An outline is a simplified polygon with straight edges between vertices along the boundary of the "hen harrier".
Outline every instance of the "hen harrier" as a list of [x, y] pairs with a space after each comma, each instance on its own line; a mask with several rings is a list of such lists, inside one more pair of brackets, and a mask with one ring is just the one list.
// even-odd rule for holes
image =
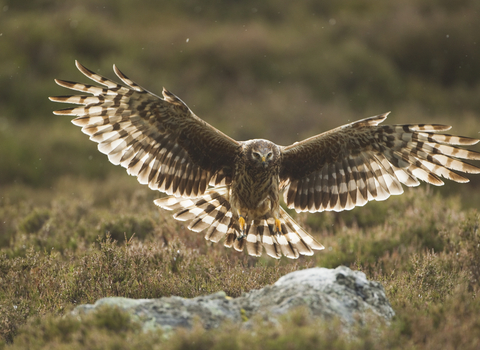
[[178, 221], [190, 220], [189, 229], [198, 232], [207, 229], [205, 239], [216, 243], [226, 236], [224, 245], [241, 251], [246, 247], [249, 255], [260, 256], [264, 247], [269, 256], [279, 258], [284, 255], [290, 258], [313, 254], [313, 250], [320, 250], [325, 248], [294, 221], [279, 204], [281, 192], [288, 208], [300, 211], [348, 210], [372, 200], [382, 200], [403, 192], [402, 183], [408, 186], [418, 186], [421, 180], [436, 185], [443, 185], [440, 176], [458, 182], [469, 182], [466, 178], [452, 171], [480, 174], [480, 169], [459, 159], [480, 160], [480, 153], [452, 146], [475, 144], [480, 140], [437, 133], [450, 129], [450, 126], [432, 124], [378, 125], [387, 118], [388, 113], [357, 121], [287, 146], [280, 146], [263, 139], [236, 141], [197, 117], [178, 97], [164, 89], [162, 98], [147, 91], [128, 78], [114, 66], [114, 72], [127, 86], [120, 85], [89, 70], [76, 61], [77, 68], [87, 77], [104, 87], [59, 80], [54, 81], [62, 87], [91, 94], [85, 95], [50, 97], [51, 101], [77, 104], [82, 106], [58, 110], [54, 114], [78, 116], [71, 121], [98, 144], [99, 151], [108, 155], [109, 160], [126, 168], [128, 173], [137, 177], [139, 182], [171, 196], [155, 200], [155, 204], [167, 210], [176, 210], [174, 216]]

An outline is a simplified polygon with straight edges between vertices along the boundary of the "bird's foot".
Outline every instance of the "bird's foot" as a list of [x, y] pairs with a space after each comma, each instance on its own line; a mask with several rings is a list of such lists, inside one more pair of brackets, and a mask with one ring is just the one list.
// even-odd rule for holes
[[279, 219], [275, 218], [274, 233], [278, 234], [277, 235], [281, 234], [282, 230], [281, 225], [281, 223]]
[[240, 241], [246, 237], [246, 235], [244, 234], [246, 223], [246, 222], [243, 216], [240, 215], [238, 220], [240, 228], [240, 233], [237, 237], [236, 239], [239, 241]]

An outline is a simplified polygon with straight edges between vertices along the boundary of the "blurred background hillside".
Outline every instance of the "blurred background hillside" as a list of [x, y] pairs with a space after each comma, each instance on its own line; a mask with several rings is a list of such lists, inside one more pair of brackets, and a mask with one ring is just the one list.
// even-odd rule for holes
[[[389, 123], [444, 123], [454, 126], [452, 133], [479, 138], [480, 124], [480, 2], [476, 0], [421, 0], [327, 1], [246, 0], [170, 1], [82, 0], [58, 1], [54, 0], [10, 1], [0, 0], [0, 189], [13, 185], [48, 189], [62, 178], [104, 179], [124, 171], [112, 165], [67, 117], [54, 116], [51, 111], [63, 107], [48, 101], [47, 96], [70, 94], [53, 83], [54, 78], [87, 82], [74, 66], [75, 59], [101, 74], [114, 79], [112, 64], [116, 64], [126, 75], [150, 91], [160, 94], [163, 86], [182, 98], [200, 117], [238, 140], [260, 137], [285, 145], [351, 121], [390, 111]], [[479, 191], [480, 177], [470, 176], [472, 182], [468, 185], [446, 186], [445, 191]]]

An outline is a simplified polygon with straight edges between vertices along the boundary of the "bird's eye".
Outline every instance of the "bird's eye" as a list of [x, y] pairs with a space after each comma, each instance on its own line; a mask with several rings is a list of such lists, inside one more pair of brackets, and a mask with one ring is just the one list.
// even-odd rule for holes
[[267, 159], [270, 159], [272, 156], [272, 152], [269, 152], [267, 155]]
[[253, 152], [254, 159], [255, 158], [260, 159], [261, 157], [259, 153], [257, 152]]

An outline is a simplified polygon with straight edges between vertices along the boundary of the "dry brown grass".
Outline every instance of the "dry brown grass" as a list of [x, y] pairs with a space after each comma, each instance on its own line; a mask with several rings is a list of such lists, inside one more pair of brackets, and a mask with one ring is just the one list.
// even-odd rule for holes
[[[10, 238], [3, 242], [0, 254], [0, 294], [2, 298], [0, 329], [4, 341], [13, 342], [13, 348], [33, 344], [37, 336], [45, 340], [37, 348], [80, 347], [83, 341], [105, 344], [119, 344], [127, 338], [144, 346], [155, 344], [161, 335], [152, 333], [138, 340], [138, 325], [129, 322], [111, 325], [118, 316], [92, 316], [105, 317], [104, 324], [95, 319], [80, 322], [67, 315], [75, 305], [94, 302], [101, 297], [118, 296], [137, 298], [155, 298], [172, 295], [192, 297], [223, 290], [232, 297], [272, 283], [287, 272], [314, 266], [334, 267], [343, 264], [366, 272], [369, 277], [383, 283], [397, 315], [390, 326], [369, 325], [358, 328], [354, 337], [346, 339], [331, 335], [333, 325], [307, 319], [297, 326], [291, 319], [274, 328], [262, 326], [263, 331], [253, 334], [229, 324], [220, 331], [205, 332], [197, 328], [174, 336], [173, 341], [161, 345], [176, 349], [184, 349], [199, 343], [219, 346], [231, 341], [238, 349], [255, 347], [254, 342], [268, 342], [272, 348], [288, 346], [311, 348], [319, 344], [345, 349], [362, 347], [375, 349], [412, 347], [429, 349], [439, 345], [474, 349], [480, 338], [477, 314], [480, 308], [477, 296], [479, 285], [479, 218], [475, 211], [461, 209], [459, 198], [443, 198], [421, 188], [410, 191], [403, 195], [344, 214], [324, 213], [308, 216], [305, 222], [313, 234], [328, 248], [314, 256], [294, 261], [284, 258], [278, 261], [266, 257], [258, 259], [206, 242], [201, 235], [189, 231], [152, 204], [155, 194], [135, 183], [114, 176], [106, 182], [65, 179], [57, 187], [42, 195], [41, 205], [24, 200], [39, 193], [25, 187], [5, 189], [0, 215], [2, 233]], [[123, 193], [113, 192], [120, 183], [124, 189]], [[75, 189], [75, 193], [66, 193], [65, 188]], [[368, 215], [378, 209], [380, 216]], [[80, 334], [88, 339], [80, 341]], [[126, 330], [119, 335], [119, 328]], [[112, 231], [118, 241], [112, 239]]]

